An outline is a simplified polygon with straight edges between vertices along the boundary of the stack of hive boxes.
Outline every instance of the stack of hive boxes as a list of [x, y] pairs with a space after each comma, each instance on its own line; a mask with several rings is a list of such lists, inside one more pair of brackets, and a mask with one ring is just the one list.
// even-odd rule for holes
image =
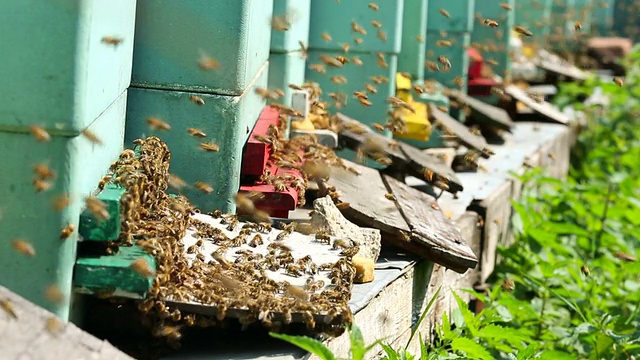
[[530, 42], [539, 46], [543, 46], [550, 32], [550, 27], [552, 3], [553, 0], [522, 0], [517, 2], [514, 4], [515, 14], [515, 24], [523, 27], [532, 32], [533, 36], [531, 37], [522, 37], [524, 43], [529, 44]]
[[[440, 71], [432, 71], [428, 68], [424, 78], [438, 81], [446, 87], [457, 88], [466, 94], [467, 90], [469, 59], [467, 51], [471, 41], [471, 33], [473, 29], [473, 16], [475, 1], [471, 0], [450, 1], [446, 0], [429, 0], [428, 4], [427, 21], [426, 52], [426, 61], [438, 64]], [[450, 61], [451, 68], [445, 71], [443, 64], [437, 60], [441, 58]], [[463, 112], [452, 109], [453, 115], [459, 119], [464, 119]]]
[[558, 52], [572, 51], [575, 41], [573, 25], [576, 12], [575, 9], [577, 0], [554, 0], [552, 4], [549, 40], [547, 43], [551, 50]]
[[[6, 14], [0, 24], [3, 39], [0, 43], [1, 82], [0, 89], [0, 149], [4, 155], [0, 161], [0, 195], [3, 200], [0, 206], [0, 226], [3, 239], [0, 254], [3, 270], [0, 274], [0, 284], [33, 302], [48, 309], [64, 319], [68, 319], [73, 267], [76, 255], [77, 231], [62, 241], [61, 230], [69, 225], [77, 229], [84, 198], [92, 192], [110, 164], [118, 157], [123, 145], [127, 88], [130, 83], [136, 1], [116, 0], [108, 2], [75, 0], [48, 6], [37, 0], [24, 0], [0, 3], [0, 13]], [[35, 256], [17, 254], [12, 247], [15, 238], [32, 244]], [[54, 286], [62, 292], [66, 301], [49, 302], [44, 295], [48, 286]], [[36, 164], [45, 164], [55, 176], [39, 173], [45, 180], [34, 184]], [[32, 136], [32, 125], [44, 129], [49, 135]], [[93, 133], [99, 137], [98, 141], [89, 139]], [[32, 250], [22, 247], [23, 253], [28, 254]], [[63, 200], [68, 196], [69, 203]]]
[[615, 20], [613, 28], [615, 36], [631, 38], [630, 39], [635, 42], [640, 41], [640, 28], [637, 24], [637, 15], [640, 10], [640, 2], [633, 0], [615, 0], [614, 19]]
[[[172, 153], [171, 172], [189, 183], [204, 182], [214, 187], [214, 193], [206, 194], [191, 185], [182, 191], [198, 207], [204, 211], [221, 210], [229, 213], [235, 210], [234, 197], [239, 188], [241, 163], [243, 148], [265, 104], [264, 99], [256, 93], [255, 88], [267, 88], [268, 63], [273, 0], [196, 0], [187, 2], [179, 0], [139, 0], [137, 9], [132, 81], [127, 112], [126, 140], [128, 144], [140, 137], [156, 135], [167, 143]], [[172, 127], [168, 132], [150, 129], [146, 120], [150, 117], [161, 119]], [[219, 152], [206, 152], [199, 146], [205, 142], [219, 145]], [[198, 129], [207, 136], [201, 139], [188, 134], [188, 128]]]
[[284, 105], [290, 106], [293, 91], [288, 84], [301, 85], [305, 79], [306, 54], [302, 46], [306, 47], [308, 43], [311, 0], [274, 0], [273, 5], [274, 26], [272, 30], [269, 63], [269, 73], [268, 80], [269, 88], [284, 90], [285, 96], [281, 99]]
[[[484, 0], [475, 2], [475, 6], [476, 22], [472, 32], [471, 41], [480, 52], [483, 57], [484, 62], [489, 65], [495, 74], [504, 78], [510, 74], [511, 68], [511, 58], [509, 54], [509, 50], [511, 39], [511, 30], [515, 23], [515, 0]], [[495, 21], [498, 26], [494, 28], [484, 23], [490, 20]]]
[[596, 2], [592, 5], [593, 7], [591, 17], [592, 34], [596, 36], [604, 36], [602, 37], [613, 36], [612, 31], [615, 7], [616, 0], [601, 0], [603, 1]]

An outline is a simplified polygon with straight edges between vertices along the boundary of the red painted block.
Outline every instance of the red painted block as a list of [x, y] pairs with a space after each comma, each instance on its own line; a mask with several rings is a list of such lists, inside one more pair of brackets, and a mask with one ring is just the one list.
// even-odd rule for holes
[[257, 208], [266, 212], [271, 216], [282, 218], [288, 218], [289, 211], [293, 210], [297, 207], [298, 199], [298, 191], [291, 187], [287, 187], [286, 191], [278, 192], [273, 185], [249, 185], [240, 187], [240, 192], [249, 192], [254, 191], [263, 193], [265, 195], [263, 199], [255, 203], [256, 207]]
[[497, 82], [492, 79], [484, 78], [477, 78], [468, 80], [468, 95], [473, 96], [492, 96], [492, 88], [497, 85]]
[[255, 135], [267, 136], [269, 127], [272, 124], [277, 126], [279, 117], [279, 113], [278, 109], [269, 106], [265, 106], [249, 138], [244, 151], [242, 159], [241, 176], [258, 176], [262, 175], [267, 164], [271, 151], [271, 146], [255, 139]]

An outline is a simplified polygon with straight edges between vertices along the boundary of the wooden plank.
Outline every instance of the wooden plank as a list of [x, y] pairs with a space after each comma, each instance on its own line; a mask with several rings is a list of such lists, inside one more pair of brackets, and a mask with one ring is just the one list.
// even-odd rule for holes
[[0, 299], [8, 299], [13, 306], [18, 319], [11, 318], [6, 312], [0, 310], [0, 350], [3, 359], [106, 359], [123, 360], [132, 358], [105, 341], [99, 339], [85, 332], [73, 324], [61, 322], [58, 334], [48, 331], [46, 324], [54, 315], [6, 289], [0, 285]]
[[587, 73], [573, 65], [564, 62], [560, 62], [546, 59], [539, 58], [535, 60], [536, 65], [542, 69], [551, 72], [555, 74], [572, 78], [576, 80], [582, 81], [588, 79], [588, 73]]
[[419, 242], [428, 248], [429, 254], [427, 258], [434, 262], [460, 273], [464, 273], [470, 268], [474, 268], [478, 263], [478, 259], [462, 237], [460, 233], [444, 215], [438, 206], [435, 198], [425, 193], [410, 187], [388, 176], [383, 177], [389, 191], [395, 196], [401, 212], [411, 230], [411, 241]]
[[568, 125], [570, 121], [568, 116], [552, 106], [551, 104], [545, 101], [537, 102], [530, 97], [520, 88], [514, 85], [510, 85], [505, 88], [505, 92], [516, 100], [524, 104], [541, 116], [552, 122]]
[[481, 121], [493, 126], [506, 130], [510, 130], [514, 125], [512, 120], [508, 113], [503, 109], [473, 98], [457, 90], [450, 90], [449, 95], [455, 98], [459, 103], [468, 105], [472, 112], [472, 116], [479, 121]]
[[429, 115], [433, 116], [433, 120], [443, 125], [447, 131], [455, 135], [460, 143], [468, 148], [478, 150], [483, 158], [489, 158], [490, 154], [486, 150], [488, 146], [486, 141], [482, 136], [472, 133], [468, 127], [451, 117], [449, 114], [439, 110], [435, 105], [429, 103]]
[[[368, 140], [375, 142], [380, 147], [380, 151], [385, 153], [392, 161], [394, 170], [398, 172], [425, 179], [425, 170], [430, 170], [434, 175], [431, 182], [439, 186], [437, 179], [445, 179], [448, 187], [447, 191], [454, 193], [463, 190], [453, 170], [445, 165], [440, 159], [425, 153], [418, 149], [410, 145], [387, 138], [371, 129], [367, 126], [343, 114], [338, 113], [337, 118], [343, 129], [339, 134], [341, 143], [351, 149], [356, 150], [364, 143]], [[349, 130], [355, 128], [353, 127], [360, 129], [356, 132]]]
[[325, 185], [334, 187], [339, 194], [340, 200], [349, 204], [348, 208], [340, 209], [346, 218], [358, 224], [379, 229], [393, 238], [402, 238], [402, 232], [409, 234], [411, 230], [396, 205], [384, 197], [388, 192], [380, 174], [377, 170], [346, 161], [347, 166], [354, 168], [359, 171], [360, 175], [355, 174], [347, 170], [336, 167], [332, 169], [331, 177]]

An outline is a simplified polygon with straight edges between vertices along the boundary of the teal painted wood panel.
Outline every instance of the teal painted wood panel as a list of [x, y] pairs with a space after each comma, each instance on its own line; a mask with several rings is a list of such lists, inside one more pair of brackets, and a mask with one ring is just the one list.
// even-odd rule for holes
[[614, 21], [613, 29], [616, 36], [627, 37], [635, 41], [636, 42], [640, 40], [640, 28], [638, 25], [638, 13], [640, 13], [640, 3], [635, 0], [615, 0]]
[[[475, 12], [478, 17], [471, 33], [471, 42], [484, 45], [488, 45], [488, 49], [483, 48], [479, 50], [485, 60], [492, 60], [497, 62], [497, 65], [490, 66], [496, 74], [502, 77], [511, 72], [511, 58], [509, 55], [511, 36], [511, 30], [515, 24], [515, 12], [513, 11], [516, 1], [514, 0], [484, 0], [475, 2]], [[499, 26], [496, 28], [492, 28], [483, 24], [483, 20], [488, 18], [498, 22]], [[504, 3], [511, 7], [512, 10], [505, 9], [500, 5]]]
[[[376, 66], [377, 58], [375, 54], [360, 54], [359, 57], [363, 63], [362, 67], [350, 63], [341, 68], [327, 67], [326, 73], [322, 74], [307, 68], [306, 75], [306, 80], [317, 82], [323, 90], [323, 97], [333, 103], [327, 94], [333, 92], [346, 94], [347, 98], [347, 105], [339, 111], [350, 117], [368, 125], [375, 123], [384, 124], [387, 120], [387, 112], [390, 108], [386, 98], [395, 95], [395, 75], [397, 71], [397, 55], [386, 55], [387, 69]], [[359, 103], [353, 95], [353, 91], [364, 91], [367, 83], [375, 86], [377, 90], [376, 94], [367, 93], [372, 105], [367, 107]], [[309, 64], [320, 63], [319, 56], [324, 55], [336, 56], [342, 52], [328, 52], [311, 50], [308, 59]], [[385, 84], [375, 85], [371, 78], [375, 76], [385, 76], [389, 81]], [[347, 84], [336, 84], [331, 81], [332, 77], [342, 75], [348, 80]]]
[[[127, 111], [126, 142], [129, 145], [136, 139], [154, 135], [166, 142], [171, 152], [171, 172], [193, 185], [197, 181], [203, 181], [213, 186], [215, 192], [207, 195], [192, 187], [186, 189], [184, 193], [192, 203], [204, 211], [212, 211], [218, 209], [227, 212], [235, 211], [234, 197], [239, 188], [239, 180], [243, 148], [254, 125], [265, 104], [264, 100], [254, 92], [256, 87], [263, 88], [267, 86], [267, 74], [268, 62], [265, 63], [242, 96], [225, 96], [213, 94], [197, 94], [185, 92], [137, 88], [130, 88], [129, 102]], [[153, 131], [147, 127], [146, 120], [149, 116], [162, 119], [171, 125], [171, 130], [164, 132]], [[203, 151], [198, 145], [202, 142], [212, 141], [219, 145], [220, 151], [216, 153]], [[207, 134], [206, 139], [197, 139], [187, 134], [187, 128], [198, 128]], [[201, 96], [206, 105], [197, 105], [188, 98], [193, 95]]]
[[579, 33], [588, 34], [591, 32], [591, 15], [593, 8], [601, 0], [575, 0], [575, 15], [574, 22], [579, 20], [582, 24], [582, 28]]
[[612, 36], [612, 30], [614, 17], [615, 5], [615, 0], [601, 0], [595, 2], [593, 6], [593, 10], [591, 14], [592, 28], [592, 33], [597, 36]]
[[[368, 7], [369, 2], [357, 0], [339, 1], [314, 0], [311, 4], [311, 16], [309, 36], [309, 47], [316, 50], [342, 50], [342, 43], [349, 43], [352, 52], [381, 52], [398, 54], [401, 49], [402, 24], [404, 0], [378, 0], [374, 2], [379, 6], [379, 10], [375, 11]], [[385, 32], [387, 36], [386, 42], [379, 38], [377, 29], [372, 25], [372, 21], [378, 21], [382, 26], [381, 31]], [[365, 30], [366, 35], [354, 32], [352, 28], [353, 20]], [[331, 35], [332, 41], [325, 41], [321, 35], [326, 32]], [[354, 42], [354, 38], [360, 38], [364, 41], [359, 45]]]
[[288, 53], [271, 53], [269, 61], [268, 86], [270, 88], [275, 88], [283, 90], [285, 95], [279, 102], [288, 106], [291, 106], [291, 102], [293, 91], [288, 85], [291, 84], [300, 85], [305, 82], [306, 61], [299, 52], [290, 52]]
[[575, 8], [576, 0], [554, 0], [552, 4], [551, 19], [551, 28], [548, 43], [551, 49], [558, 51], [570, 49], [575, 41], [573, 38], [573, 19], [575, 15]]
[[[431, 71], [426, 68], [425, 75], [425, 80], [434, 80], [439, 82], [446, 87], [452, 88], [456, 87], [454, 79], [458, 77], [462, 78], [464, 86], [462, 90], [466, 90], [466, 86], [470, 62], [467, 53], [467, 49], [470, 45], [471, 33], [448, 33], [447, 37], [443, 38], [439, 32], [433, 32], [427, 31], [427, 53], [426, 60], [437, 63], [438, 56], [444, 56], [448, 58], [451, 63], [451, 69], [448, 71], [443, 71], [441, 63], [440, 65], [441, 71]], [[445, 40], [452, 41], [453, 45], [449, 47], [439, 47], [435, 44], [437, 40]]]
[[271, 52], [277, 52], [282, 53], [299, 50], [300, 46], [299, 42], [302, 41], [305, 45], [308, 44], [310, 19], [311, 0], [273, 0], [274, 5], [273, 16], [285, 17], [290, 23], [290, 28], [286, 31], [282, 31], [272, 30], [271, 39]]
[[534, 43], [543, 44], [547, 36], [549, 35], [551, 26], [550, 27], [552, 4], [552, 0], [517, 0], [514, 5], [515, 19], [515, 24], [522, 26], [529, 30], [533, 33], [533, 37], [523, 39], [524, 41]]
[[[475, 4], [475, 0], [458, 0], [454, 1], [448, 0], [428, 0], [428, 8], [427, 31], [470, 32], [473, 28], [474, 8]], [[443, 16], [440, 11], [442, 9], [446, 11], [450, 17]], [[483, 2], [481, 0], [476, 1]]]
[[[270, 23], [273, 10], [273, 0], [193, 0], [189, 1], [175, 0], [139, 0], [136, 19], [133, 65], [132, 84], [138, 87], [231, 95], [241, 95], [258, 72], [269, 56], [271, 29]], [[198, 64], [203, 52], [219, 62], [220, 66], [218, 70], [203, 71]]]
[[[130, 82], [136, 0], [101, 1], [97, 0], [23, 0], [0, 2], [0, 80], [0, 130], [17, 131], [30, 125], [41, 126], [61, 135], [74, 135], [91, 123], [126, 90]], [[102, 39], [107, 36], [123, 40], [118, 46], [103, 44]]]
[[[72, 272], [76, 257], [77, 230], [66, 240], [60, 240], [60, 231], [70, 223], [77, 228], [84, 197], [95, 189], [101, 177], [107, 172], [110, 165], [118, 156], [122, 149], [124, 133], [124, 123], [127, 93], [123, 93], [103, 114], [87, 128], [93, 132], [100, 135], [104, 145], [95, 145], [82, 136], [69, 137], [53, 136], [50, 142], [38, 143], [27, 133], [0, 132], [0, 151], [5, 155], [0, 158], [0, 185], [0, 194], [3, 217], [0, 221], [0, 227], [3, 239], [0, 243], [0, 263], [4, 265], [0, 275], [1, 284], [36, 304], [50, 310], [65, 320], [69, 314], [69, 303], [54, 304], [47, 301], [44, 295], [45, 288], [50, 285], [57, 285], [69, 299], [71, 294]], [[45, 163], [58, 175], [48, 191], [36, 193], [32, 185], [33, 172], [32, 166], [37, 163]], [[31, 242], [37, 252], [34, 258], [18, 255], [13, 251], [10, 240], [18, 238]], [[63, 193], [70, 194], [71, 204], [61, 212], [53, 211], [52, 200]]]
[[426, 37], [427, 11], [427, 0], [405, 0], [403, 15], [402, 40], [402, 46], [401, 51], [398, 57], [398, 72], [408, 72], [415, 79], [424, 79], [424, 63], [426, 47], [425, 41]]

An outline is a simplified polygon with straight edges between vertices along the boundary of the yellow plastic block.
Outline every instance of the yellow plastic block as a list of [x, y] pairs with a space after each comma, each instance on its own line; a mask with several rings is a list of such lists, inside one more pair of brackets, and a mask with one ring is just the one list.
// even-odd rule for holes
[[430, 122], [428, 120], [427, 104], [416, 102], [411, 102], [410, 105], [415, 109], [415, 113], [409, 111], [405, 111], [404, 118], [407, 128], [407, 133], [395, 133], [394, 136], [398, 138], [422, 141], [428, 141], [432, 131]]
[[396, 89], [399, 90], [410, 90], [411, 88], [411, 80], [410, 78], [405, 76], [401, 73], [396, 73]]
[[291, 128], [294, 130], [315, 130], [314, 124], [312, 123], [310, 119], [306, 118], [305, 119], [293, 121], [291, 123]]

